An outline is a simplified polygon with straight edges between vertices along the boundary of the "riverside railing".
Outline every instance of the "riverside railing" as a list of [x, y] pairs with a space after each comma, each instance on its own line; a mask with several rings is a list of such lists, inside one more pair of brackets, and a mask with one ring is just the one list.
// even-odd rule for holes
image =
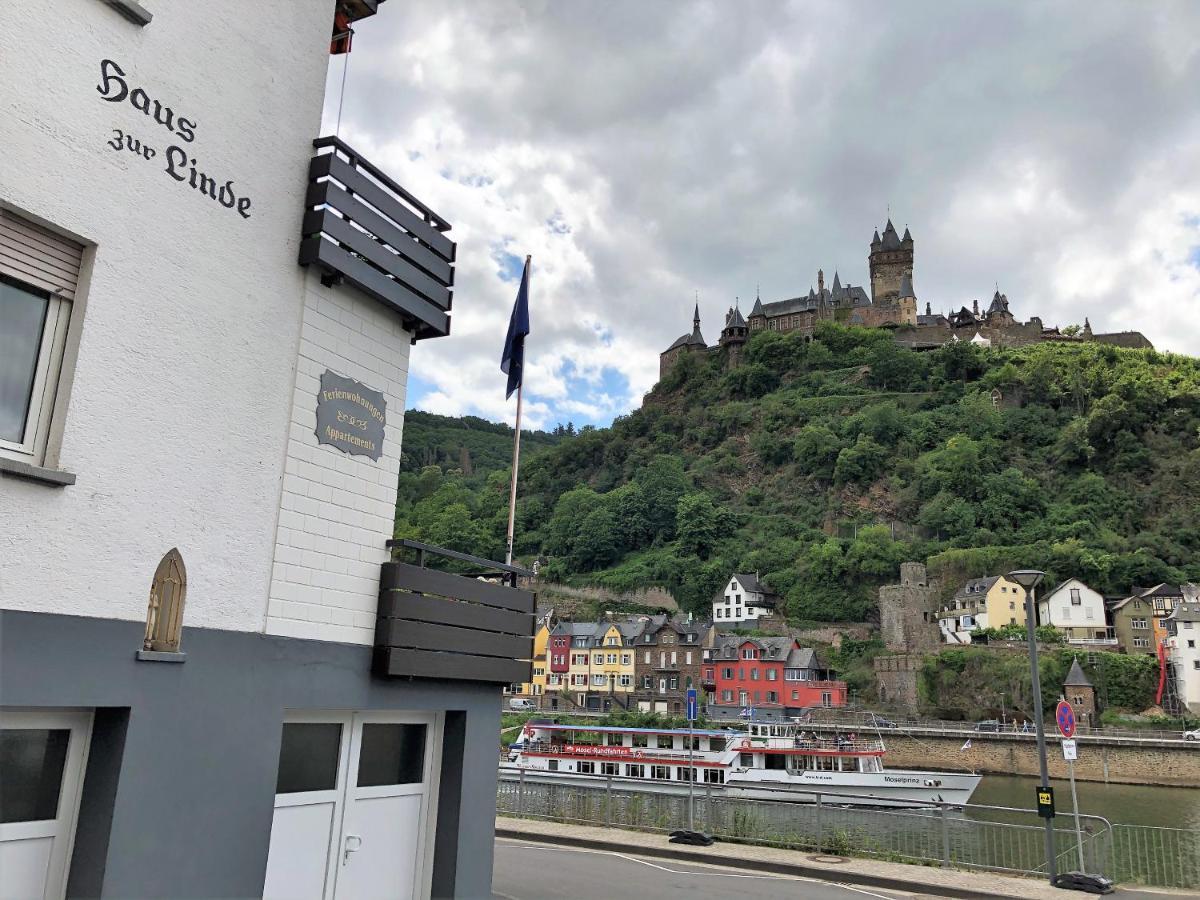
[[[962, 808], [944, 804], [919, 808], [877, 808], [846, 806], [843, 796], [818, 795], [815, 803], [772, 802], [728, 797], [710, 785], [697, 785], [695, 807], [696, 825], [721, 840], [842, 855], [875, 857], [894, 861], [1035, 875], [1045, 875], [1044, 826], [1033, 810], [970, 804]], [[630, 790], [598, 777], [595, 785], [571, 785], [528, 779], [523, 776], [498, 782], [497, 810], [501, 815], [660, 832], [686, 827], [687, 795]], [[1113, 826], [1099, 816], [1082, 816], [1084, 859], [1089, 872], [1105, 874], [1117, 881], [1168, 887], [1200, 887], [1200, 836], [1184, 830], [1137, 826]], [[1075, 830], [1065, 822], [1054, 833], [1060, 872], [1079, 868]]]
[[[845, 730], [878, 731], [883, 735], [907, 732], [961, 736], [985, 737], [998, 735], [1008, 737], [1027, 737], [1032, 740], [1036, 737], [1032, 721], [1025, 731], [1011, 720], [996, 728], [976, 729], [973, 722], [960, 722], [912, 717], [882, 717], [892, 724], [887, 726], [875, 725], [868, 714], [860, 712], [821, 710], [815, 710], [803, 721], [803, 725]], [[1139, 741], [1184, 741], [1183, 734], [1185, 729], [1181, 726], [1177, 729], [1125, 729], [1113, 727], [1094, 728], [1079, 724], [1076, 729], [1077, 736], [1098, 738], [1135, 743]]]

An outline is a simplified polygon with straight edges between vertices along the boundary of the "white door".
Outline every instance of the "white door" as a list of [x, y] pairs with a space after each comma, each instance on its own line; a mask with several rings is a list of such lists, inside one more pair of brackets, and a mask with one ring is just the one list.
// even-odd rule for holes
[[437, 780], [440, 767], [440, 717], [432, 714], [371, 712], [363, 713], [309, 713], [289, 715], [284, 725], [275, 808], [266, 875], [265, 897], [328, 900], [335, 898], [411, 898], [428, 896], [431, 875]]
[[38, 898], [57, 900], [64, 897], [92, 722], [92, 712], [0, 710], [0, 874], [0, 898], [7, 900]]

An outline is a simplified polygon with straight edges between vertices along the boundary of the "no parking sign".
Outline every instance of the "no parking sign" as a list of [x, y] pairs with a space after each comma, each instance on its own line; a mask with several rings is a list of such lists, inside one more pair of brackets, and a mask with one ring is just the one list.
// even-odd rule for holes
[[1076, 718], [1070, 703], [1064, 699], [1058, 702], [1056, 710], [1056, 719], [1058, 728], [1062, 736], [1069, 739], [1074, 736], [1076, 725]]

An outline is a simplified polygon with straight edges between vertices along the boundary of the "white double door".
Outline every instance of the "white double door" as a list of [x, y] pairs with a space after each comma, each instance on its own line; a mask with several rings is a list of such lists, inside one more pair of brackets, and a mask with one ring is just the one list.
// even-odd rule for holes
[[281, 900], [373, 900], [402, 900], [429, 897], [441, 748], [441, 716], [436, 714], [388, 712], [294, 713], [285, 718], [264, 896]]
[[92, 723], [91, 711], [41, 711], [0, 709], [0, 897], [4, 900], [61, 900], [65, 894]]

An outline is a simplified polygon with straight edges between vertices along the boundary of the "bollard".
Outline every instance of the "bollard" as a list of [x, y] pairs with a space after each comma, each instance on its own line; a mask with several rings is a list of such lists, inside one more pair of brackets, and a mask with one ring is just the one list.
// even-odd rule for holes
[[605, 827], [612, 827], [612, 776], [607, 774], [606, 779], [605, 819]]
[[709, 833], [712, 831], [711, 818], [712, 786], [710, 782], [705, 782], [705, 796], [704, 815], [705, 831]]
[[519, 774], [519, 779], [517, 805], [517, 816], [520, 817], [523, 815], [524, 805], [525, 770], [522, 768]]
[[948, 805], [944, 803], [939, 804], [940, 810], [942, 837], [942, 865], [945, 869], [950, 867], [950, 842], [948, 816]]

